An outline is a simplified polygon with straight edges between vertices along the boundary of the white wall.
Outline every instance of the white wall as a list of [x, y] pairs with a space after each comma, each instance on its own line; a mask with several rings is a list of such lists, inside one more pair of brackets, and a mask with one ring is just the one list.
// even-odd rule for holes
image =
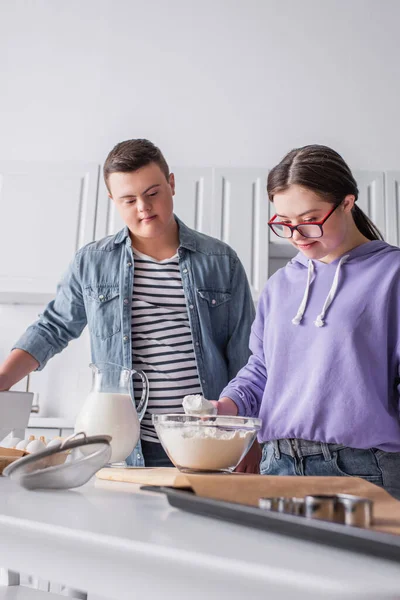
[[400, 71], [399, 46], [400, 1], [394, 0], [151, 0], [1, 0], [0, 5], [0, 159], [80, 160], [102, 162], [115, 142], [132, 137], [148, 137], [160, 145], [170, 162], [177, 165], [272, 166], [290, 147], [316, 142], [329, 144], [342, 153], [354, 169], [398, 169]]

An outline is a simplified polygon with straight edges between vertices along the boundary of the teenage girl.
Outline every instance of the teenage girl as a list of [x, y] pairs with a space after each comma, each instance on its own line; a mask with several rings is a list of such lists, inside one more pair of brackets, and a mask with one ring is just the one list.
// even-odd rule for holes
[[292, 151], [269, 173], [267, 191], [276, 213], [268, 225], [277, 236], [284, 238], [299, 251], [293, 259], [270, 278], [260, 298], [250, 338], [251, 356], [247, 364], [227, 386], [216, 403], [219, 414], [259, 416], [263, 424], [258, 438], [263, 445], [260, 473], [271, 475], [291, 475], [358, 476], [381, 486], [400, 499], [400, 249], [384, 242], [378, 230], [357, 205], [358, 189], [349, 167], [338, 153], [324, 146], [310, 145]]

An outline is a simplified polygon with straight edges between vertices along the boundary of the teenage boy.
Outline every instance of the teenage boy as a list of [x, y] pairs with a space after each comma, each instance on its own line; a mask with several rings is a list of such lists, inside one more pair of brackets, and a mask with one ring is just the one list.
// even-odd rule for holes
[[104, 165], [104, 176], [109, 195], [127, 226], [116, 234], [89, 244], [79, 250], [59, 286], [54, 300], [49, 303], [38, 320], [26, 330], [0, 369], [0, 391], [9, 388], [32, 371], [43, 369], [49, 359], [62, 350], [88, 326], [90, 334], [92, 362], [109, 362], [145, 371], [149, 379], [150, 389], [148, 408], [141, 424], [141, 440], [127, 462], [136, 466], [159, 466], [171, 464], [158, 439], [151, 420], [152, 413], [182, 413], [182, 400], [185, 395], [199, 393], [208, 398], [217, 398], [227, 384], [247, 362], [249, 355], [248, 342], [255, 309], [244, 269], [235, 252], [225, 243], [190, 229], [173, 214], [175, 180], [161, 151], [149, 140], [135, 139], [119, 143], [109, 154]]

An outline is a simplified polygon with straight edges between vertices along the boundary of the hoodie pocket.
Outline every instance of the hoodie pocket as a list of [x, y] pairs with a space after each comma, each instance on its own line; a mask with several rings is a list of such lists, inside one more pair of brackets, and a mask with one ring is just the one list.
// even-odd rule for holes
[[100, 285], [102, 286], [89, 286], [84, 289], [84, 294], [86, 301], [89, 329], [96, 336], [103, 340], [111, 337], [121, 330], [121, 318], [119, 302], [119, 288], [115, 286]]

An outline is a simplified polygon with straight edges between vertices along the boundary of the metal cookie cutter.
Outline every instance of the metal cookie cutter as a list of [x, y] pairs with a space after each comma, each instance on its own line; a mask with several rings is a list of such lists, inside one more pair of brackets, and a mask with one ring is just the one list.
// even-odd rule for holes
[[273, 497], [269, 498], [259, 498], [259, 508], [264, 510], [268, 510], [277, 512], [282, 513], [286, 513], [290, 514], [292, 511], [292, 498], [288, 497]]
[[280, 498], [276, 497], [271, 497], [269, 498], [260, 498], [258, 504], [260, 509], [274, 511], [278, 511], [278, 507]]
[[279, 497], [278, 500], [278, 512], [283, 513], [291, 514], [292, 510], [292, 498], [288, 497]]
[[373, 502], [367, 498], [346, 494], [337, 494], [335, 507], [336, 521], [351, 526], [362, 527], [367, 528], [371, 526], [372, 516]]
[[293, 515], [300, 516], [304, 516], [305, 505], [305, 501], [304, 498], [292, 497], [291, 500], [291, 512]]
[[292, 497], [273, 497], [269, 498], [259, 498], [259, 508], [266, 510], [274, 511], [287, 514], [299, 515], [303, 515], [304, 511], [304, 501], [302, 498]]
[[304, 500], [304, 516], [307, 518], [320, 519], [322, 520], [333, 521], [335, 517], [336, 496], [324, 495], [307, 495]]

